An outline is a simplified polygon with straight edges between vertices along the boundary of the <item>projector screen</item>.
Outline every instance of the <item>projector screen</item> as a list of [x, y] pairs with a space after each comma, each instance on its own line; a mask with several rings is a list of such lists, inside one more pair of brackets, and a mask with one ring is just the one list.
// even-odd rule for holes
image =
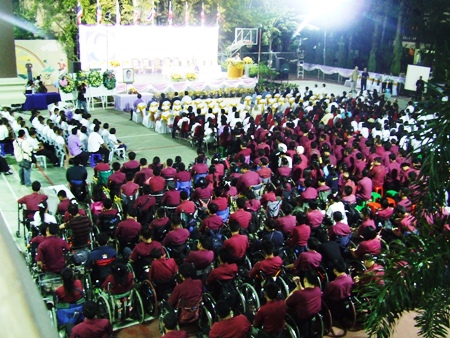
[[195, 61], [210, 60], [217, 62], [218, 52], [218, 27], [206, 27], [140, 26], [114, 26], [100, 25], [94, 26], [80, 25], [79, 30], [80, 56], [83, 69], [96, 68], [106, 68], [106, 64], [115, 61], [121, 63], [130, 62], [134, 59], [166, 59], [166, 58]]
[[414, 91], [416, 91], [416, 81], [419, 80], [419, 77], [422, 76], [422, 80], [426, 82], [428, 81], [431, 69], [428, 67], [419, 66], [413, 65], [408, 65], [407, 70], [405, 81], [405, 90]]

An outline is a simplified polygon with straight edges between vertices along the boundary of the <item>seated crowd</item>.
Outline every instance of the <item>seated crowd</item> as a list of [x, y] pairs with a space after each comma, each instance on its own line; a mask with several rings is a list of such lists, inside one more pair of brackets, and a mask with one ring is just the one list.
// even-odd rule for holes
[[[382, 286], [383, 266], [374, 262], [392, 240], [421, 235], [415, 208], [420, 196], [416, 182], [421, 167], [420, 142], [408, 139], [407, 131], [413, 129], [417, 120], [412, 103], [401, 112], [396, 102], [386, 102], [374, 92], [354, 98], [345, 96], [318, 96], [307, 90], [303, 94], [296, 88], [282, 93], [255, 92], [255, 99], [274, 95], [286, 100], [284, 109], [267, 107], [254, 118], [250, 115], [241, 120], [237, 107], [230, 108], [229, 119], [224, 112], [205, 121], [217, 130], [217, 144], [220, 151], [209, 162], [203, 149], [199, 148], [193, 164], [187, 166], [179, 156], [164, 163], [156, 156], [150, 165], [145, 157], [137, 161], [135, 152], [128, 153], [129, 160], [121, 165], [116, 161], [109, 167], [106, 150], [104, 161], [95, 165], [96, 184], [91, 192], [91, 219], [61, 193], [58, 213], [66, 219], [59, 228], [72, 229], [72, 245], [83, 246], [89, 231], [94, 234], [98, 247], [92, 251], [85, 265], [90, 269], [100, 256], [112, 259], [110, 271], [96, 271], [95, 284], [114, 293], [122, 293], [133, 288], [134, 281], [150, 280], [154, 283], [158, 299], [166, 299], [173, 308], [197, 305], [206, 289], [216, 298], [216, 314], [220, 320], [211, 327], [209, 337], [246, 337], [252, 326], [266, 332], [260, 336], [281, 337], [287, 311], [307, 337], [311, 318], [326, 306], [339, 320], [343, 302], [350, 297], [355, 287], [374, 280]], [[238, 314], [221, 290], [237, 276], [253, 283], [258, 281], [266, 303], [254, 314]], [[58, 237], [58, 228], [47, 222], [43, 212], [37, 225], [40, 233], [31, 243], [38, 242], [36, 261], [43, 270], [61, 274], [65, 266], [62, 253], [49, 250], [50, 242], [66, 242]], [[294, 287], [288, 295], [280, 296], [280, 287], [269, 282], [261, 289], [261, 280], [279, 275], [280, 271], [294, 275]], [[40, 185], [35, 181], [32, 194], [17, 201], [37, 213], [47, 198], [39, 193]], [[363, 261], [367, 271], [353, 278], [346, 265], [353, 260]], [[167, 337], [176, 336], [177, 318], [169, 316], [163, 319]], [[442, 203], [442, 212], [427, 216], [428, 222], [447, 221], [446, 203]], [[205, 115], [195, 115], [187, 123], [204, 125]], [[329, 282], [318, 286], [318, 270], [327, 273]], [[250, 267], [246, 266], [246, 259], [260, 253], [260, 259]], [[100, 132], [99, 121], [90, 124], [91, 134]], [[118, 253], [107, 246], [112, 241], [118, 242]], [[72, 133], [78, 135], [78, 122], [73, 122]], [[133, 267], [134, 277], [127, 267], [126, 261]], [[81, 116], [81, 123], [91, 116]]]

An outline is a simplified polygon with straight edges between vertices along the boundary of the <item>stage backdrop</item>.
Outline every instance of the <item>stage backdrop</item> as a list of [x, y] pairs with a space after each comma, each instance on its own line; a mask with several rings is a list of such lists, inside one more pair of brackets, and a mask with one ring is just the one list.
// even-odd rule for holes
[[193, 64], [208, 60], [214, 60], [217, 64], [218, 46], [218, 27], [199, 27], [147, 26], [110, 26], [104, 25], [94, 26], [80, 25], [79, 30], [80, 52], [82, 69], [99, 68], [106, 69], [107, 64], [111, 70], [111, 62], [117, 63], [121, 66], [131, 64], [137, 61], [149, 60], [178, 59], [184, 62], [188, 60], [189, 64]]

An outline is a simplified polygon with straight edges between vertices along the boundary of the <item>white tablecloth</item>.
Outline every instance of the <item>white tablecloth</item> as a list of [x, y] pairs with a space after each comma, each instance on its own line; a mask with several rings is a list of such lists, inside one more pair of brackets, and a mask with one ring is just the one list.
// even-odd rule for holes
[[59, 205], [59, 200], [57, 196], [58, 192], [61, 190], [65, 190], [68, 198], [70, 199], [74, 198], [74, 196], [71, 192], [69, 187], [65, 185], [61, 184], [61, 185], [50, 186], [42, 188], [43, 193], [48, 196], [48, 201], [47, 199], [48, 206], [48, 210], [54, 215], [56, 214], [58, 203]]
[[[115, 94], [114, 97], [114, 105], [115, 109], [122, 111], [129, 111], [133, 108], [133, 104], [137, 99], [137, 94]], [[142, 97], [142, 98], [146, 104], [150, 101], [153, 96], [153, 94], [149, 93], [141, 93]]]

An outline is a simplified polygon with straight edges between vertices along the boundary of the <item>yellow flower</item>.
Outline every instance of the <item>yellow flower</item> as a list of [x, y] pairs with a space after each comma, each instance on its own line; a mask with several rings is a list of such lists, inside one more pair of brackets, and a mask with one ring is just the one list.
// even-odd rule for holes
[[243, 60], [243, 62], [246, 64], [253, 64], [253, 60], [252, 58], [247, 56], [248, 57], [244, 57]]

